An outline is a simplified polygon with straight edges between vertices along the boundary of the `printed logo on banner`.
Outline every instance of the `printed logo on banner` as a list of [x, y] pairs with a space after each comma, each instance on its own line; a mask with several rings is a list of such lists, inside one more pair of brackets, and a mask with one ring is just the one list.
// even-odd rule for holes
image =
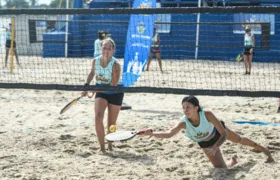
[[143, 22], [139, 22], [138, 27], [137, 25], [137, 30], [139, 34], [140, 34], [144, 33], [145, 29], [145, 26]]
[[142, 72], [144, 68], [144, 64], [145, 65], [143, 62], [139, 61], [138, 55], [140, 54], [137, 52], [135, 52], [135, 56], [133, 60], [129, 62], [127, 70], [127, 72], [131, 72], [135, 75], [140, 75]]
[[[140, 76], [144, 69], [148, 59], [150, 50], [153, 33], [154, 23], [155, 19], [155, 15], [149, 14], [148, 15], [136, 14], [131, 15], [127, 33], [124, 61], [122, 80], [125, 87], [128, 87], [134, 84]], [[156, 0], [135, 0], [132, 8], [155, 8], [156, 4]]]

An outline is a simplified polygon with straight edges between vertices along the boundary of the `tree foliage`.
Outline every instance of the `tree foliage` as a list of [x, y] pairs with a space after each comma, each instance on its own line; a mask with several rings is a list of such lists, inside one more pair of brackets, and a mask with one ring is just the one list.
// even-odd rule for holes
[[[52, 0], [50, 4], [50, 8], [66, 8], [66, 4], [67, 0]], [[73, 8], [74, 0], [69, 0], [69, 8]]]
[[29, 3], [25, 0], [5, 0], [6, 4], [6, 8], [13, 8], [15, 6], [17, 8], [29, 8]]

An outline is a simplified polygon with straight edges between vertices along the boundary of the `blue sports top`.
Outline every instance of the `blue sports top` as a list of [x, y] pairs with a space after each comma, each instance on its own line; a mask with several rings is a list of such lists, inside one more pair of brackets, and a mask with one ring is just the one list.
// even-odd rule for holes
[[196, 142], [200, 142], [205, 140], [212, 136], [214, 133], [216, 129], [215, 126], [206, 119], [205, 113], [202, 109], [199, 113], [200, 123], [197, 127], [193, 126], [184, 114], [180, 119], [184, 121], [186, 124], [186, 128], [185, 135], [190, 139]]

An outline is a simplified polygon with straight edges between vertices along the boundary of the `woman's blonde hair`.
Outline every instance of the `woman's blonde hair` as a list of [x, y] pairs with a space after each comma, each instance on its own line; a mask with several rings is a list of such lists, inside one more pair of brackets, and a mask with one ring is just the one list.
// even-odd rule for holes
[[108, 38], [106, 39], [101, 42], [101, 46], [106, 43], [109, 42], [110, 42], [114, 50], [116, 48], [116, 44], [115, 44], [114, 40], [110, 39], [112, 38]]

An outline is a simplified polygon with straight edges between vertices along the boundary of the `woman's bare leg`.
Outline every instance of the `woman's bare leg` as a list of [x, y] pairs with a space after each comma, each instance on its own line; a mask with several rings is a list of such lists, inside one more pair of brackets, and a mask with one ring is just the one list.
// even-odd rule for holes
[[149, 56], [149, 59], [147, 65], [146, 71], [149, 71], [149, 67], [153, 57], [153, 54], [152, 49]]
[[227, 139], [235, 143], [238, 143], [244, 145], [249, 146], [253, 148], [262, 152], [268, 157], [266, 162], [273, 162], [274, 160], [271, 155], [271, 154], [268, 149], [256, 143], [248, 138], [244, 137], [242, 137], [233, 131], [228, 128], [226, 128], [228, 136], [227, 135]]
[[248, 62], [249, 74], [251, 74], [252, 63], [252, 59], [253, 55], [249, 55], [248, 58]]
[[229, 168], [233, 166], [237, 163], [236, 157], [234, 157], [227, 163], [226, 164], [223, 158], [221, 153], [220, 148], [218, 148], [214, 156], [213, 156], [209, 154], [208, 153], [206, 149], [203, 149], [204, 153], [206, 154], [208, 158], [215, 168], [225, 168], [229, 167]]
[[104, 113], [108, 105], [108, 101], [102, 98], [96, 98], [95, 101], [95, 127], [98, 139], [98, 141], [100, 145], [100, 150], [103, 152], [107, 151], [105, 149], [104, 135], [105, 136], [103, 121], [104, 117]]
[[163, 72], [162, 67], [162, 63], [160, 53], [156, 53], [156, 57], [158, 61], [161, 72], [162, 74]]
[[[107, 127], [107, 131], [109, 135], [110, 131], [109, 129], [111, 125], [116, 125], [116, 122], [118, 117], [119, 111], [120, 113], [121, 106], [110, 104], [108, 106], [108, 114]], [[108, 148], [111, 152], [113, 150], [112, 147], [112, 143], [108, 143]]]
[[9, 50], [11, 49], [7, 48], [6, 48], [5, 61], [5, 69], [7, 67], [7, 63], [9, 54]]
[[244, 62], [245, 70], [245, 74], [247, 74], [248, 70], [247, 72], [248, 66], [248, 55], [244, 55]]

